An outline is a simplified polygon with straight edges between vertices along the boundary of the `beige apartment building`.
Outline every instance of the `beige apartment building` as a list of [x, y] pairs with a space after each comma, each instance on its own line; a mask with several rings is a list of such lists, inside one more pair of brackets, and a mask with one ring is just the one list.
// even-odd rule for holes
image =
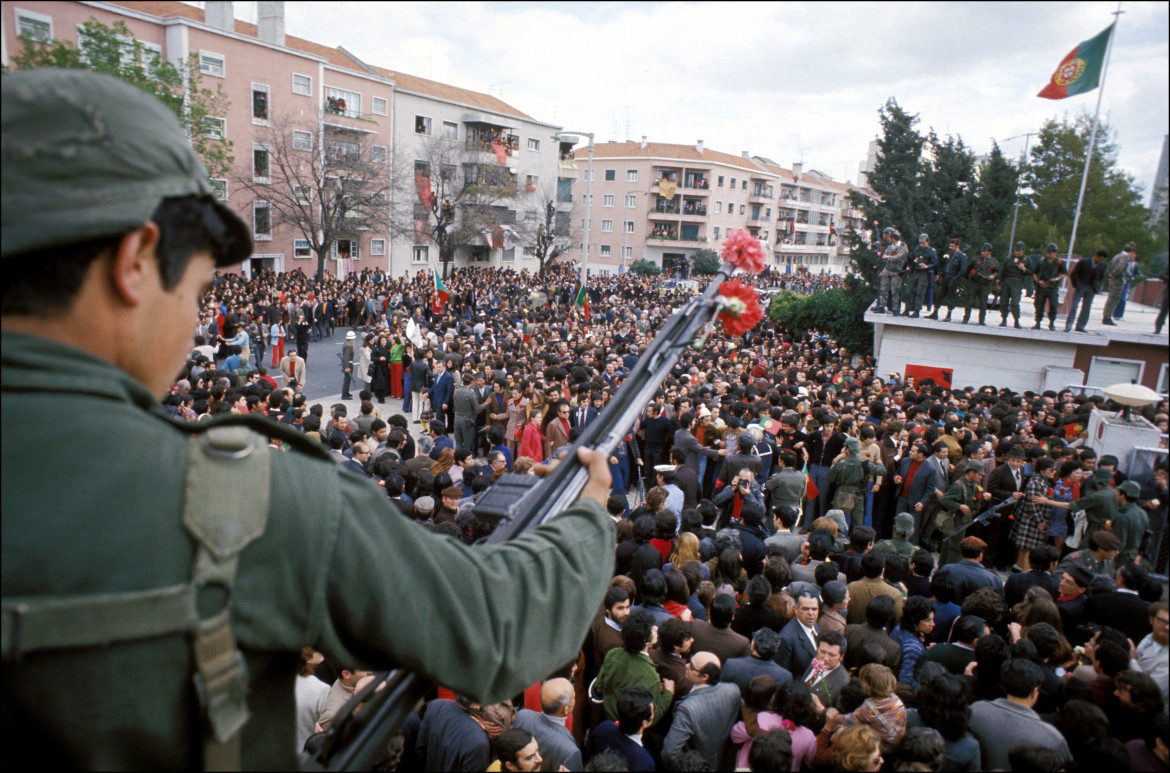
[[[401, 163], [402, 170], [388, 175], [392, 180], [408, 174], [412, 191], [404, 197], [396, 187], [385, 195], [387, 211], [406, 213], [407, 227], [355, 228], [330, 242], [326, 271], [337, 274], [373, 269], [397, 275], [441, 266], [426, 211], [420, 212], [413, 189], [427, 140], [443, 146], [442, 182], [458, 185], [466, 178], [480, 180], [490, 175], [499, 195], [486, 216], [477, 211], [477, 239], [457, 250], [452, 265], [498, 265], [535, 270], [538, 265], [529, 245], [549, 201], [554, 202], [556, 231], [566, 237], [569, 231], [570, 181], [561, 177], [576, 175], [572, 163], [564, 164], [556, 126], [542, 122], [489, 95], [393, 71], [364, 62], [343, 47], [332, 48], [284, 34], [284, 2], [258, 2], [257, 25], [235, 19], [231, 2], [205, 2], [205, 10], [179, 2], [29, 2], [3, 3], [0, 58], [6, 66], [23, 45], [20, 36], [78, 42], [80, 25], [93, 18], [108, 27], [123, 21], [134, 39], [125, 41], [131, 56], [134, 42], [177, 66], [195, 54], [206, 86], [221, 85], [230, 104], [224, 115], [208, 119], [204, 135], [231, 142], [235, 161], [230, 176], [211, 180], [220, 197], [252, 224], [256, 251], [240, 269], [245, 275], [259, 269], [316, 272], [317, 257], [303, 233], [281, 219], [273, 208], [281, 193], [276, 174], [280, 153], [307, 166], [332, 155], [360, 154], [373, 165]], [[315, 207], [313, 191], [295, 186], [292, 194]], [[498, 148], [483, 138], [489, 136], [499, 138]]]
[[846, 273], [848, 245], [840, 238], [849, 226], [860, 227], [860, 213], [850, 207], [846, 195], [855, 188], [816, 171], [803, 172], [799, 163], [790, 170], [745, 152], [738, 156], [705, 147], [701, 141], [693, 145], [639, 142], [608, 142], [594, 145], [590, 185], [585, 151], [579, 147], [575, 160], [580, 174], [572, 192], [583, 204], [575, 213], [580, 233], [567, 260], [584, 261], [591, 272], [621, 273], [635, 260], [649, 260], [669, 272], [687, 271], [695, 253], [703, 249], [720, 250], [729, 230], [744, 229], [763, 241], [779, 273], [793, 273], [800, 265], [815, 273]]

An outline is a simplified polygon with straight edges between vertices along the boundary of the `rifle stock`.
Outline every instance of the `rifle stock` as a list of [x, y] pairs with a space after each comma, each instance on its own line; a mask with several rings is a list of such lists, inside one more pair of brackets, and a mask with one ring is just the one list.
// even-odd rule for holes
[[[707, 287], [667, 320], [608, 405], [581, 433], [555, 468], [543, 477], [504, 474], [483, 496], [474, 509], [478, 517], [496, 518], [499, 522], [486, 543], [503, 542], [541, 524], [568, 508], [577, 498], [590, 476], [575, 454], [582, 445], [611, 455], [680, 357], [682, 348], [690, 345], [715, 314], [718, 286], [735, 272], [731, 263], [723, 263]], [[361, 712], [349, 711], [344, 720], [330, 728], [327, 739], [307, 769], [326, 770], [368, 770], [432, 685], [424, 678], [399, 668], [381, 676], [374, 684], [349, 701], [355, 705], [368, 696], [368, 703]], [[373, 686], [385, 682], [385, 687], [375, 693]]]

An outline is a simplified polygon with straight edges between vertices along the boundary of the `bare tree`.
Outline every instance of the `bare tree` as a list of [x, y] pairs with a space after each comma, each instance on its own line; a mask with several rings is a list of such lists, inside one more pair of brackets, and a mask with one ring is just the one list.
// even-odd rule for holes
[[346, 242], [355, 241], [366, 231], [389, 234], [392, 230], [390, 195], [395, 188], [395, 167], [385, 147], [376, 146], [368, 133], [327, 126], [322, 130], [317, 120], [285, 115], [273, 118], [251, 160], [251, 168], [233, 174], [234, 183], [254, 194], [256, 200], [267, 203], [267, 221], [262, 207], [256, 213], [256, 235], [268, 233], [278, 225], [291, 226], [301, 239], [306, 240], [317, 257], [316, 278], [323, 278], [327, 258], [337, 244], [338, 258], [353, 254]]
[[409, 179], [401, 172], [399, 178], [401, 198], [396, 197], [396, 202], [412, 201], [409, 207], [403, 203], [397, 205], [392, 228], [396, 235], [408, 237], [416, 243], [433, 244], [437, 248], [444, 278], [459, 249], [489, 249], [500, 244], [507, 235], [503, 229], [514, 231], [516, 221], [515, 202], [519, 193], [516, 177], [507, 166], [479, 161], [483, 154], [472, 152], [460, 141], [439, 137], [426, 137], [420, 141], [418, 153], [410, 169]]
[[516, 225], [513, 232], [514, 239], [525, 251], [535, 256], [538, 262], [538, 273], [543, 275], [547, 268], [568, 251], [577, 235], [572, 229], [571, 212], [556, 209], [557, 196], [548, 188], [543, 186], [540, 190], [527, 192], [522, 202], [526, 205], [524, 217]]

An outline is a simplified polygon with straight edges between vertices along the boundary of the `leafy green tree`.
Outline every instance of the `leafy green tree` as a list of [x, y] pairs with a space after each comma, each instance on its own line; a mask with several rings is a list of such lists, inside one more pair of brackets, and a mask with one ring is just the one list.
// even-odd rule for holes
[[786, 290], [773, 296], [767, 310], [770, 318], [800, 335], [815, 330], [836, 340], [852, 352], [865, 354], [872, 352], [873, 340], [872, 326], [864, 321], [863, 316], [868, 304], [863, 294], [851, 290], [831, 289], [822, 292], [806, 296]]
[[[879, 111], [881, 133], [878, 142], [878, 156], [874, 169], [868, 176], [869, 187], [877, 194], [877, 198], [871, 199], [857, 192], [850, 193], [850, 202], [864, 213], [864, 220], [870, 227], [876, 220], [878, 235], [885, 226], [897, 228], [907, 235], [925, 223], [929, 199], [922, 184], [926, 175], [922, 161], [923, 137], [915, 128], [918, 118], [905, 112], [892, 97]], [[871, 293], [870, 299], [876, 295], [880, 267], [878, 255], [870, 249], [862, 234], [854, 232], [851, 236], [851, 260], [855, 270]]]
[[180, 66], [164, 60], [137, 40], [124, 22], [118, 21], [110, 27], [92, 18], [79, 27], [79, 45], [66, 40], [39, 41], [26, 37], [21, 37], [21, 50], [11, 57], [13, 69], [51, 68], [89, 70], [113, 76], [152, 94], [174, 111], [195, 150], [205, 163], [212, 178], [226, 178], [233, 165], [232, 142], [208, 129], [207, 118], [227, 115], [229, 102], [221, 86], [207, 87], [200, 70], [197, 54], [193, 54]]
[[648, 260], [640, 259], [630, 263], [628, 270], [632, 273], [643, 276], [657, 276], [661, 274], [662, 270], [660, 266]]
[[904, 233], [905, 240], [912, 250], [920, 232], [928, 234], [934, 247], [941, 252], [946, 246], [946, 241], [952, 234], [967, 235], [976, 227], [978, 201], [976, 193], [978, 187], [974, 155], [960, 138], [949, 136], [943, 142], [932, 130], [929, 136], [929, 145], [932, 150], [930, 162], [924, 163], [923, 186], [931, 195], [932, 205], [922, 213], [923, 219], [918, 233]]
[[[1017, 228], [1017, 238], [1032, 246], [1052, 240], [1067, 250], [1091, 131], [1091, 116], [1083, 113], [1073, 119], [1048, 120], [1041, 128], [1038, 140], [1032, 150], [1024, 175], [1027, 192]], [[1151, 257], [1155, 240], [1148, 226], [1148, 213], [1142, 204], [1142, 196], [1132, 177], [1117, 166], [1117, 146], [1112, 142], [1110, 129], [1103, 121], [1099, 126], [1074, 248], [1078, 254], [1089, 254], [1102, 247], [1115, 254], [1128, 241], [1136, 242], [1140, 256]]]
[[[991, 242], [1006, 255], [1011, 246], [1007, 243], [1010, 236], [1010, 223], [1015, 201], [1017, 182], [1020, 171], [1004, 155], [994, 140], [988, 159], [980, 166], [976, 212], [977, 222], [972, 230], [955, 232], [961, 236], [967, 235], [974, 242]], [[1029, 248], [1041, 246], [1037, 242]]]
[[718, 255], [714, 250], [708, 249], [701, 249], [694, 254], [693, 259], [693, 272], [697, 275], [714, 275], [717, 271], [720, 264], [720, 260]]

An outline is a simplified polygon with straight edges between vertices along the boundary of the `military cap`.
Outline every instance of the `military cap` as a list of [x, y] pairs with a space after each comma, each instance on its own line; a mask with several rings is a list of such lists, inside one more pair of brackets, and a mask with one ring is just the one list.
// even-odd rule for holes
[[1054, 253], [1058, 251], [1058, 246], [1054, 243], [1049, 243], [1046, 248], [1046, 253]]
[[1140, 497], [1141, 491], [1140, 486], [1135, 481], [1127, 480], [1118, 486], [1118, 490], [1127, 496], [1130, 501], [1136, 500]]
[[1017, 241], [1014, 245], [1014, 249], [1021, 251], [1026, 250], [1025, 243], [1021, 241]]
[[1108, 551], [1119, 551], [1122, 547], [1119, 539], [1113, 532], [1106, 530], [1099, 530], [1092, 533], [1091, 537], [1094, 543], [1098, 545], [1101, 549]]
[[747, 432], [744, 432], [739, 435], [738, 444], [741, 449], [749, 450], [755, 445], [755, 441], [751, 434]]
[[1128, 252], [1132, 252], [1136, 251], [1136, 246], [1135, 242], [1127, 242], [1124, 248], [1123, 251]]
[[2, 143], [0, 150], [3, 257], [127, 233], [146, 223], [164, 198], [196, 196], [210, 203], [229, 230], [230, 240], [214, 258], [220, 267], [239, 263], [252, 252], [250, 230], [232, 210], [218, 202], [208, 180], [208, 171], [191, 146], [174, 113], [145, 91], [109, 76], [86, 71], [38, 69], [11, 73], [0, 80]]
[[964, 468], [964, 473], [974, 471], [982, 474], [985, 470], [985, 469], [981, 462], [974, 460], [969, 460]]
[[852, 437], [847, 437], [845, 444], [846, 448], [851, 452], [855, 454], [860, 453], [860, 442], [858, 438]]
[[902, 512], [897, 515], [894, 522], [894, 533], [908, 539], [915, 531], [915, 520], [913, 515], [906, 512]]
[[929, 236], [925, 233], [921, 233], [918, 238], [918, 241], [921, 242], [927, 241], [929, 240]]
[[987, 252], [993, 251], [993, 246], [989, 243], [985, 243], [981, 246], [981, 251], [989, 251]]

